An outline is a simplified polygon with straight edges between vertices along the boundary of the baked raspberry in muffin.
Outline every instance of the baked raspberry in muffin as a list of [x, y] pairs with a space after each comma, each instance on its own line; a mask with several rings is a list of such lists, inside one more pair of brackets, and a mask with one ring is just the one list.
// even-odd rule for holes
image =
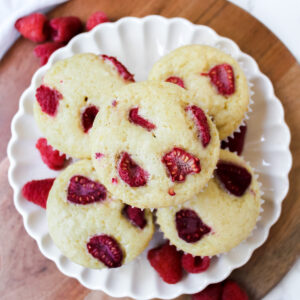
[[34, 115], [39, 127], [51, 145], [57, 149], [70, 156], [77, 158], [88, 158], [90, 154], [89, 140], [90, 138], [90, 130], [97, 114], [100, 113], [104, 104], [111, 99], [110, 96], [114, 90], [134, 81], [133, 77], [120, 62], [118, 62], [115, 58], [104, 55], [98, 55], [87, 53], [74, 55], [73, 57], [55, 63], [46, 74], [43, 80], [43, 84], [36, 90], [36, 100], [34, 106]]
[[116, 196], [128, 204], [143, 208], [150, 208], [163, 207], [181, 203], [192, 197], [203, 188], [211, 177], [218, 159], [220, 143], [216, 127], [200, 106], [194, 104], [193, 100], [185, 90], [173, 84], [155, 81], [148, 81], [129, 85], [116, 92], [111, 105], [105, 108], [101, 114], [96, 117], [91, 133], [92, 147], [92, 160], [100, 181]]
[[221, 140], [232, 134], [236, 130], [243, 120], [248, 109], [249, 99], [249, 90], [246, 77], [238, 63], [234, 58], [215, 48], [201, 45], [188, 45], [176, 49], [160, 59], [153, 67], [149, 75], [150, 80], [168, 81], [178, 85], [190, 92], [196, 103], [203, 107], [213, 119], [218, 129]]
[[154, 226], [152, 220], [152, 213], [148, 210], [142, 210], [123, 204], [120, 200], [114, 199], [105, 186], [98, 180], [94, 169], [90, 160], [82, 160], [70, 166], [61, 173], [56, 179], [49, 193], [47, 204], [47, 215], [49, 232], [55, 244], [62, 252], [67, 257], [73, 261], [83, 266], [90, 268], [114, 268], [119, 267], [132, 260], [142, 252], [147, 246], [152, 237], [154, 230]]
[[221, 150], [217, 168], [214, 173], [214, 178], [210, 180], [206, 189], [191, 200], [183, 204], [182, 207], [163, 208], [157, 209], [157, 221], [166, 238], [179, 249], [197, 256], [210, 256], [222, 253], [227, 252], [239, 244], [248, 237], [254, 228], [259, 215], [261, 202], [259, 185], [253, 172], [249, 165], [240, 157], [228, 151]]

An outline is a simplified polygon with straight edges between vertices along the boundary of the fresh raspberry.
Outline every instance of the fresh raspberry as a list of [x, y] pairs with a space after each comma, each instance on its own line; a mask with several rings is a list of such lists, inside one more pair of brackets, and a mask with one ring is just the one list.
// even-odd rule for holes
[[114, 68], [118, 71], [119, 75], [125, 80], [128, 81], [135, 82], [134, 77], [134, 75], [129, 72], [125, 66], [114, 57], [105, 55], [100, 55], [101, 58], [106, 62], [108, 62], [112, 64]]
[[87, 133], [93, 125], [93, 123], [99, 110], [96, 106], [88, 106], [83, 112], [81, 117], [81, 121], [84, 132], [85, 133]]
[[222, 294], [222, 283], [218, 283], [216, 284], [212, 284], [208, 286], [203, 290], [202, 291], [192, 295], [192, 300], [221, 300]]
[[49, 58], [53, 52], [54, 52], [58, 49], [64, 46], [64, 44], [63, 43], [55, 42], [49, 42], [39, 45], [37, 45], [34, 49], [34, 53], [36, 57], [40, 58], [40, 64], [41, 66], [46, 64], [47, 63]]
[[182, 209], [176, 213], [175, 218], [177, 232], [179, 237], [188, 243], [193, 243], [199, 241], [204, 235], [208, 234], [211, 230], [212, 229], [205, 224], [204, 224], [200, 218], [195, 211], [188, 209]]
[[34, 180], [28, 182], [23, 186], [22, 190], [22, 194], [25, 199], [46, 209], [46, 207], [48, 195], [52, 186], [54, 182], [55, 178], [48, 178], [50, 179]]
[[248, 296], [244, 290], [234, 281], [233, 280], [229, 280], [225, 282], [223, 289], [222, 298], [220, 299], [225, 300], [248, 300]]
[[101, 24], [106, 22], [110, 22], [110, 21], [105, 13], [101, 11], [96, 11], [98, 12], [93, 13], [88, 19], [86, 23], [86, 30], [89, 31], [93, 29], [96, 25]]
[[39, 138], [36, 144], [36, 147], [39, 151], [42, 159], [45, 164], [51, 169], [56, 170], [60, 170], [65, 167], [66, 159], [66, 155], [64, 154], [60, 155], [59, 151], [58, 150], [54, 150], [52, 146], [47, 144], [47, 140], [44, 138]]
[[187, 152], [180, 148], [174, 147], [171, 151], [167, 153], [163, 156], [162, 161], [166, 166], [168, 170], [173, 182], [176, 181], [184, 181], [187, 175], [190, 174], [194, 173], [198, 173], [201, 171], [200, 160], [196, 157]]
[[210, 73], [201, 73], [201, 75], [205, 76], [209, 76], [212, 84], [217, 88], [219, 94], [226, 96], [232, 95], [235, 91], [235, 84], [233, 68], [228, 64], [223, 64], [217, 65], [212, 68], [209, 72]]
[[176, 84], [181, 87], [184, 88], [185, 88], [184, 82], [183, 81], [180, 77], [172, 76], [168, 78], [164, 81], [169, 82], [175, 84]]
[[215, 171], [215, 176], [218, 178], [222, 185], [227, 191], [236, 196], [243, 196], [246, 191], [251, 183], [252, 177], [248, 170], [243, 167], [230, 162], [223, 161], [219, 161], [217, 165], [217, 169]]
[[136, 164], [136, 162], [132, 160], [130, 156], [127, 152], [123, 152], [119, 160], [118, 167], [118, 172], [121, 179], [132, 187], [138, 187], [146, 185], [148, 176], [148, 174], [146, 171]]
[[147, 222], [145, 218], [145, 214], [143, 210], [139, 208], [135, 207], [132, 207], [126, 204], [123, 211], [126, 217], [130, 220], [132, 224], [142, 229], [146, 226]]
[[107, 195], [106, 188], [101, 184], [97, 182], [91, 180], [86, 177], [79, 175], [75, 175], [70, 179], [68, 188], [67, 193], [67, 200], [74, 203], [84, 205], [96, 202], [105, 200]]
[[167, 241], [167, 243], [159, 247], [149, 250], [147, 257], [151, 265], [158, 273], [164, 281], [170, 284], [174, 284], [180, 281], [182, 277], [182, 269], [180, 261], [181, 259], [181, 253], [177, 251], [175, 246], [171, 246]]
[[43, 42], [47, 40], [48, 36], [47, 24], [47, 20], [46, 16], [40, 13], [34, 13], [27, 16], [18, 19], [15, 23], [15, 28], [20, 32], [22, 36], [34, 42]]
[[54, 89], [52, 89], [44, 85], [41, 85], [36, 91], [36, 98], [40, 106], [42, 111], [50, 116], [54, 117], [56, 115], [57, 109], [59, 102], [63, 97], [61, 93]]
[[208, 123], [207, 118], [205, 114], [201, 108], [195, 105], [190, 106], [186, 107], [186, 112], [190, 112], [191, 116], [195, 123], [198, 131], [198, 136], [201, 141], [204, 148], [208, 145], [211, 139], [210, 130]]
[[102, 234], [104, 235], [100, 235], [92, 237], [87, 244], [87, 249], [90, 254], [95, 258], [102, 262], [104, 264], [109, 268], [116, 268], [121, 266], [122, 265], [123, 255], [122, 251], [119, 245], [115, 239], [113, 237], [106, 235]]
[[50, 34], [53, 41], [58, 42], [66, 43], [74, 36], [81, 32], [82, 28], [82, 24], [80, 19], [78, 17], [70, 16], [68, 17], [61, 17], [50, 20], [49, 24], [50, 30]]
[[189, 254], [184, 254], [181, 260], [182, 266], [187, 272], [192, 273], [198, 273], [203, 272], [207, 270], [210, 264], [210, 258], [207, 256], [202, 257], [198, 256], [193, 257], [193, 255]]
[[221, 146], [222, 149], [226, 149], [227, 148], [232, 152], [237, 152], [238, 155], [242, 155], [241, 154], [243, 150], [246, 132], [247, 132], [247, 126], [240, 126], [240, 132], [234, 132], [234, 133], [233, 137], [228, 137], [228, 141], [222, 141]]
[[142, 127], [149, 131], [150, 131], [156, 128], [156, 126], [152, 123], [142, 117], [138, 114], [139, 108], [137, 107], [135, 108], [130, 109], [129, 114], [129, 121]]

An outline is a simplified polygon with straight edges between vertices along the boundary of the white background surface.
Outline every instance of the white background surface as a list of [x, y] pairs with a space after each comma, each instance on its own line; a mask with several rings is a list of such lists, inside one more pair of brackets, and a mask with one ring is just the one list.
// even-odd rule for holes
[[[257, 18], [274, 32], [286, 45], [300, 62], [300, 36], [299, 32], [300, 26], [300, 0], [228, 0], [240, 6]], [[13, 42], [17, 35], [13, 30], [13, 26], [15, 19], [23, 14], [32, 11], [37, 7], [44, 7], [63, 1], [61, 0], [0, 0], [0, 60], [1, 54], [5, 52], [6, 48]], [[300, 300], [300, 259], [290, 272], [281, 282], [264, 300]], [[11, 32], [5, 36], [5, 32]], [[8, 37], [9, 41], [4, 38]]]

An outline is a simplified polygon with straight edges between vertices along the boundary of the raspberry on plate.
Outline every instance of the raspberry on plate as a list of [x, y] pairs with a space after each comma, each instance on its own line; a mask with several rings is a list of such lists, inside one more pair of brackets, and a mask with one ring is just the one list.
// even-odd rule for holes
[[170, 246], [168, 242], [163, 245], [153, 249], [149, 250], [147, 256], [149, 261], [151, 265], [158, 273], [162, 279], [166, 282], [170, 284], [174, 284], [180, 281], [182, 277], [182, 270], [180, 261], [181, 257], [181, 253], [176, 250], [176, 247], [171, 245]]
[[15, 28], [20, 32], [22, 36], [34, 42], [42, 42], [46, 41], [48, 37], [47, 18], [46, 16], [40, 13], [34, 13], [27, 16], [18, 19], [15, 23]]
[[182, 266], [187, 272], [192, 273], [198, 273], [206, 271], [209, 267], [210, 263], [210, 258], [207, 256], [202, 257], [198, 256], [194, 256], [190, 254], [184, 254], [181, 260]]
[[42, 159], [45, 164], [51, 169], [56, 170], [60, 170], [65, 167], [66, 159], [66, 155], [64, 154], [60, 155], [59, 151], [54, 149], [53, 148], [52, 146], [47, 144], [47, 140], [45, 138], [41, 138], [36, 142], [36, 147], [39, 151]]
[[48, 178], [50, 179], [34, 180], [28, 182], [24, 185], [22, 189], [22, 193], [23, 197], [27, 199], [29, 201], [42, 207], [42, 208], [46, 208], [47, 204], [48, 195], [52, 186], [54, 182], [55, 178]]
[[[212, 284], [208, 286], [203, 290], [197, 293], [192, 295], [192, 300], [221, 300], [222, 294], [222, 290], [223, 288], [222, 283], [218, 283], [216, 284]], [[233, 300], [235, 299], [230, 299]]]

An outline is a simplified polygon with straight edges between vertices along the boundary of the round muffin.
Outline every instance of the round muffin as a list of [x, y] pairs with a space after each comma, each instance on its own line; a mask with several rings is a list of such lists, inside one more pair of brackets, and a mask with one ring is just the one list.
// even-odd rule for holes
[[206, 110], [216, 124], [219, 134], [221, 140], [229, 136], [236, 130], [243, 120], [248, 109], [249, 99], [249, 90], [246, 77], [236, 60], [218, 49], [209, 46], [197, 45], [188, 45], [176, 49], [160, 59], [153, 67], [149, 75], [150, 80], [168, 81], [176, 84], [184, 88], [191, 93], [196, 102]]
[[56, 179], [50, 191], [47, 202], [47, 215], [49, 232], [54, 242], [64, 255], [73, 261], [83, 266], [90, 268], [113, 268], [118, 267], [132, 260], [146, 248], [152, 237], [154, 230], [151, 211], [131, 207], [112, 197], [103, 184], [97, 180], [97, 176], [90, 160], [83, 160], [71, 165], [61, 173]]
[[90, 154], [89, 140], [90, 132], [95, 117], [105, 103], [111, 99], [111, 95], [113, 91], [133, 81], [133, 77], [115, 58], [104, 55], [98, 55], [87, 53], [74, 55], [73, 57], [55, 63], [47, 72], [43, 80], [43, 84], [37, 89], [36, 96], [36, 100], [34, 104], [34, 115], [39, 127], [49, 142], [52, 146], [70, 156], [77, 158], [89, 158]]
[[105, 108], [102, 114], [96, 117], [91, 133], [92, 160], [100, 181], [104, 183], [111, 192], [128, 204], [142, 208], [151, 208], [164, 207], [181, 203], [198, 193], [207, 183], [211, 177], [219, 156], [220, 141], [215, 125], [199, 106], [194, 105], [190, 96], [185, 90], [173, 84], [155, 81], [148, 81], [129, 85], [116, 92], [113, 104]]
[[259, 185], [253, 172], [249, 165], [238, 156], [225, 150], [221, 150], [220, 155], [220, 159], [217, 165], [214, 178], [209, 181], [207, 188], [181, 207], [161, 208], [157, 210], [157, 223], [167, 239], [179, 249], [197, 256], [211, 256], [227, 252], [239, 244], [249, 236], [254, 228], [258, 218], [260, 210], [260, 194]]

